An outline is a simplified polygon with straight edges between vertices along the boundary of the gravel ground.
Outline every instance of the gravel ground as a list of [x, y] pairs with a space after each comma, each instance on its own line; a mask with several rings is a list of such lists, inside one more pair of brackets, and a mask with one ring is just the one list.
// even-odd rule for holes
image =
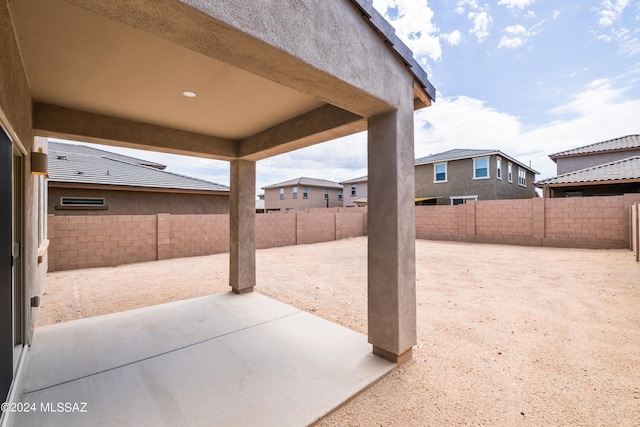
[[[540, 426], [640, 426], [640, 264], [634, 262], [631, 251], [540, 248], [425, 241], [416, 241], [418, 340], [413, 359], [319, 422], [320, 426], [388, 425], [393, 426], [457, 425]], [[39, 326], [209, 294], [228, 291], [228, 253], [209, 256], [169, 260], [116, 267], [48, 273]], [[367, 333], [366, 284], [366, 237], [334, 242], [259, 250], [257, 256], [257, 291], [357, 331]]]

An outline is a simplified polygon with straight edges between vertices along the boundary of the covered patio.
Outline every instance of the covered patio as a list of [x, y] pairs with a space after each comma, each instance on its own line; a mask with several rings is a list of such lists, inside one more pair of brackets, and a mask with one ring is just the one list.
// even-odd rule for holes
[[[294, 426], [307, 425], [317, 420], [390, 371], [394, 364], [373, 355], [363, 335], [257, 293], [238, 296], [230, 292], [37, 328], [30, 352], [20, 400], [34, 411], [15, 413], [10, 425], [83, 426], [92, 425], [179, 426], [214, 425], [253, 426], [257, 425]], [[57, 403], [70, 403], [66, 410]]]
[[[394, 363], [410, 359], [416, 336], [413, 110], [429, 106], [436, 93], [421, 67], [369, 0], [267, 2], [192, 0], [117, 1], [85, 0], [7, 0], [0, 7], [0, 125], [0, 164], [14, 166], [0, 177], [2, 203], [9, 207], [0, 226], [1, 249], [7, 261], [0, 265], [3, 287], [0, 329], [0, 385], [7, 400], [20, 401], [73, 398], [96, 393], [96, 411], [106, 424], [119, 424], [117, 415], [126, 412], [134, 424], [162, 420], [165, 424], [200, 423], [181, 418], [192, 411], [209, 415], [219, 393], [252, 409], [258, 401], [249, 397], [255, 392], [273, 399], [277, 415], [290, 420], [281, 403], [329, 398], [299, 418], [290, 415], [293, 424], [310, 422], [386, 372], [391, 365], [368, 352]], [[230, 161], [230, 221], [229, 294], [217, 296], [194, 312], [187, 304], [204, 304], [202, 300], [70, 324], [33, 333], [46, 270], [48, 240], [41, 225], [46, 215], [38, 198], [42, 158], [47, 152], [47, 136]], [[357, 132], [368, 131], [368, 337], [363, 337], [250, 294], [256, 285], [255, 236], [256, 161]], [[241, 392], [231, 393], [243, 377], [246, 384], [260, 378]], [[342, 382], [353, 368], [353, 381], [346, 387]], [[134, 414], [138, 400], [144, 400], [143, 413]], [[131, 393], [124, 387], [113, 388], [122, 380], [131, 385]], [[313, 386], [317, 391], [307, 395], [300, 391]], [[293, 391], [287, 398], [280, 394], [285, 388]], [[262, 310], [281, 314], [264, 317]], [[164, 310], [178, 310], [172, 318]], [[137, 324], [138, 315], [148, 320]]]

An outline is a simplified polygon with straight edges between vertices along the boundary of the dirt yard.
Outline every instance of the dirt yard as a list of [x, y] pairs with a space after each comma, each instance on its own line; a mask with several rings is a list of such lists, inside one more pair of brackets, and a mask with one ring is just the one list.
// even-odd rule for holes
[[[413, 359], [317, 424], [321, 426], [441, 426], [445, 425], [538, 426], [640, 426], [640, 264], [635, 263], [630, 250], [589, 250], [536, 248], [444, 242], [417, 241], [417, 294], [418, 340]], [[48, 274], [39, 324], [43, 325], [215, 293], [228, 291], [228, 254], [205, 256], [115, 267], [52, 273]], [[360, 332], [367, 334], [366, 284], [366, 237], [335, 242], [260, 250], [257, 257], [258, 292]]]

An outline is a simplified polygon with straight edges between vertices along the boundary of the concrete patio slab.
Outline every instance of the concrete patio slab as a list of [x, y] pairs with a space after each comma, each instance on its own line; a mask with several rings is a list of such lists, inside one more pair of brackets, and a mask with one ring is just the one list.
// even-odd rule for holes
[[226, 293], [38, 328], [28, 358], [21, 390], [21, 402], [32, 404], [33, 412], [13, 414], [10, 426], [45, 425], [50, 426], [127, 425], [144, 426], [257, 425], [300, 426], [314, 422], [389, 372], [395, 365], [373, 355], [366, 336], [256, 293], [238, 295]]

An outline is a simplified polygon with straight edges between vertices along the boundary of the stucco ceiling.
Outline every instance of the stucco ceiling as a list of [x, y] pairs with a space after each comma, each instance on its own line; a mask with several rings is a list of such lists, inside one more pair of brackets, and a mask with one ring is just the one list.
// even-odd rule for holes
[[[28, 80], [34, 101], [193, 132], [228, 139], [241, 139], [324, 105], [322, 101], [137, 29], [58, 0], [35, 1], [29, 0], [10, 0], [10, 7]], [[193, 91], [198, 95], [194, 98], [184, 97], [182, 91]]]

